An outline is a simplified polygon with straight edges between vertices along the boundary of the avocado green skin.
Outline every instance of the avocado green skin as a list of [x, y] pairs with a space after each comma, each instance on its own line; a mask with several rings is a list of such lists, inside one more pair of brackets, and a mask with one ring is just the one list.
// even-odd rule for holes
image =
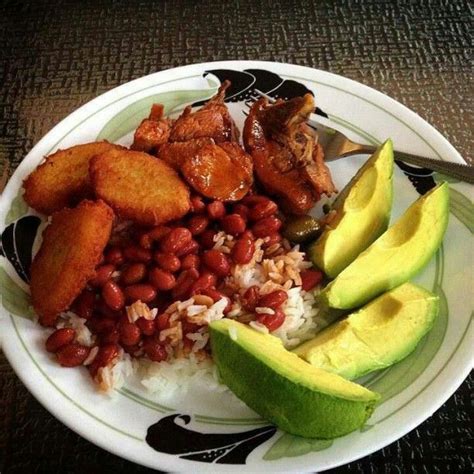
[[[225, 327], [218, 321], [210, 325], [212, 354], [222, 380], [235, 394], [257, 413], [286, 432], [303, 437], [329, 439], [341, 436], [360, 428], [371, 415], [376, 402], [379, 398], [378, 394], [367, 391], [369, 395], [366, 400], [349, 400], [316, 391], [296, 382], [272, 368], [262, 359], [263, 349], [261, 353], [249, 351], [238, 341], [243, 337], [240, 333], [236, 342], [231, 339]], [[303, 365], [310, 365], [300, 359]], [[279, 352], [276, 348], [276, 359]]]
[[347, 310], [359, 307], [380, 294], [404, 283], [418, 273], [429, 261], [440, 245], [447, 227], [449, 214], [449, 188], [447, 183], [442, 183], [434, 188], [414, 202], [397, 221], [369, 247], [362, 253], [331, 282], [318, 296], [319, 302], [322, 306]]
[[393, 145], [390, 139], [377, 149], [346, 186], [339, 194], [332, 207], [336, 212], [334, 219], [328, 224], [319, 238], [309, 246], [307, 251], [310, 258], [315, 265], [326, 273], [330, 278], [334, 278], [387, 229], [389, 223], [393, 196], [392, 176], [393, 172]]
[[351, 380], [356, 379], [373, 371], [385, 368], [403, 359], [413, 351], [421, 339], [432, 327], [439, 311], [439, 297], [416, 285], [410, 283], [406, 283], [374, 299], [362, 308], [341, 321], [335, 323], [321, 332], [314, 338], [297, 347], [293, 352], [313, 365]]

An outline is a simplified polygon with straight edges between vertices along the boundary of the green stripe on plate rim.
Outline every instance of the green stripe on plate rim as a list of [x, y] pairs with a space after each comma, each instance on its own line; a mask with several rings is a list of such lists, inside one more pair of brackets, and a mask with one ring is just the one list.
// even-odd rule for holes
[[[283, 77], [298, 79], [332, 88], [347, 93], [364, 101], [372, 105], [393, 117], [414, 133], [435, 152], [438, 157], [441, 158], [438, 152], [417, 132], [402, 120], [383, 108], [365, 98], [351, 92], [323, 82], [302, 78], [280, 74]], [[57, 387], [42, 370], [37, 362], [27, 348], [14, 322], [12, 315], [10, 315], [17, 334], [25, 350], [40, 372], [60, 393], [77, 406], [84, 412], [88, 414], [101, 423], [120, 433], [141, 441], [143, 440], [118, 429], [101, 420], [86, 410], [68, 396]], [[111, 102], [98, 109], [76, 124], [55, 143], [47, 154], [51, 153], [64, 138], [89, 119], [103, 110], [121, 100], [148, 89], [151, 89], [177, 80], [173, 79], [161, 83], [155, 84], [133, 92]], [[133, 401], [147, 407], [166, 414], [171, 409], [147, 400], [129, 389], [120, 389], [119, 393]], [[374, 145], [380, 143], [378, 140], [367, 132], [339, 117], [331, 114], [330, 119], [342, 125], [365, 138]], [[233, 419], [218, 418], [195, 414], [195, 418], [201, 422], [231, 424], [235, 423], [239, 420]], [[424, 390], [432, 383], [454, 355], [465, 336], [471, 321], [469, 321], [465, 331], [448, 361], [433, 379], [425, 386]], [[254, 424], [258, 419], [240, 419], [239, 424]], [[200, 75], [193, 75], [180, 78], [180, 80], [189, 79], [195, 77], [200, 77]], [[385, 420], [396, 413], [400, 408], [393, 413], [378, 422], [379, 423]], [[385, 371], [381, 374], [377, 374], [377, 378], [385, 376]], [[417, 395], [408, 401], [404, 406], [416, 397]], [[369, 381], [375, 383], [376, 379]]]
[[40, 365], [33, 356], [29, 350], [21, 336], [21, 335], [15, 321], [15, 318], [10, 314], [10, 319], [15, 331], [17, 336], [20, 341], [22, 346], [32, 361], [39, 371], [43, 376], [61, 395], [78, 408], [83, 412], [88, 415], [96, 421], [100, 423], [106, 427], [118, 433], [139, 441], [144, 441], [144, 439], [135, 435], [126, 432], [106, 422], [90, 412], [64, 392], [61, 388], [59, 388], [43, 370]]

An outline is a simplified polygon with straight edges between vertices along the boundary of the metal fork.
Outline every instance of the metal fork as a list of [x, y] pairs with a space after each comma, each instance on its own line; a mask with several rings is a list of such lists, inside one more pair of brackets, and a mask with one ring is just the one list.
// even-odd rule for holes
[[[325, 153], [325, 161], [331, 161], [357, 154], [371, 154], [376, 150], [375, 146], [357, 143], [351, 140], [341, 132], [332, 127], [331, 119], [311, 113], [307, 123], [318, 132], [318, 140], [321, 144]], [[401, 161], [442, 173], [443, 174], [473, 184], [474, 182], [474, 166], [438, 160], [419, 156], [399, 151], [394, 151], [395, 159]], [[276, 100], [255, 88], [257, 96], [246, 101], [245, 105], [250, 108], [254, 102], [260, 97], [265, 97], [271, 104]]]

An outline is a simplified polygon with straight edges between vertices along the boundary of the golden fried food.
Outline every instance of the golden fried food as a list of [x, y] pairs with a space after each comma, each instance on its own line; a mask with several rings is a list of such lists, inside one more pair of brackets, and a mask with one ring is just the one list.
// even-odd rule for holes
[[44, 231], [42, 244], [31, 265], [30, 287], [33, 306], [42, 324], [48, 326], [54, 325], [58, 314], [68, 309], [71, 304], [84, 288], [88, 280], [94, 276], [96, 267], [100, 260], [103, 251], [110, 237], [114, 215], [112, 209], [102, 201], [93, 202], [85, 199], [74, 209], [64, 209], [54, 214], [51, 222]]
[[235, 201], [243, 198], [250, 188], [253, 181], [253, 173], [252, 158], [243, 151], [239, 145], [233, 142], [225, 142], [218, 144], [208, 144], [201, 147], [192, 155], [182, 162], [181, 171], [187, 182], [199, 193], [207, 197], [224, 201]]
[[329, 172], [324, 160], [323, 151], [313, 130], [308, 127], [305, 122], [314, 108], [314, 99], [310, 94], [285, 101], [280, 100], [270, 106], [265, 99], [258, 100], [252, 107], [245, 123], [243, 137], [246, 150], [252, 155], [255, 171], [258, 179], [268, 193], [277, 196], [283, 208], [292, 213], [299, 214], [306, 214], [322, 194], [330, 195], [336, 191]]
[[111, 150], [93, 158], [90, 163], [90, 177], [96, 195], [109, 204], [122, 218], [129, 219], [144, 225], [156, 225], [179, 218], [186, 214], [190, 208], [190, 193], [187, 186], [173, 169], [163, 161], [142, 152], [126, 150]]
[[168, 141], [173, 122], [171, 119], [163, 118], [164, 108], [162, 104], [153, 104], [149, 117], [143, 120], [134, 133], [134, 140], [131, 149], [139, 151], [151, 152], [157, 149], [161, 145]]
[[70, 207], [75, 205], [83, 199], [93, 197], [93, 191], [89, 179], [89, 162], [92, 157], [111, 149], [119, 149], [123, 147], [102, 141], [78, 145], [58, 151], [51, 155], [27, 177], [23, 184], [25, 190], [24, 199], [31, 207], [40, 212], [48, 215], [65, 207]]

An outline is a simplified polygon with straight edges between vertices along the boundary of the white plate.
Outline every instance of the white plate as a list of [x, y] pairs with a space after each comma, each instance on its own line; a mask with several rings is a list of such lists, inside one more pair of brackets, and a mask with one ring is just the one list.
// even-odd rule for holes
[[[363, 384], [382, 393], [383, 399], [365, 428], [333, 441], [310, 441], [276, 432], [251, 411], [224, 394], [207, 393], [202, 387], [187, 395], [163, 401], [146, 394], [134, 381], [110, 398], [95, 393], [85, 370], [66, 370], [58, 366], [43, 349], [45, 331], [29, 318], [27, 287], [6, 257], [0, 257], [0, 270], [3, 305], [0, 309], [3, 350], [15, 371], [31, 392], [52, 414], [88, 440], [122, 457], [153, 468], [177, 471], [238, 472], [243, 469], [294, 472], [322, 470], [344, 464], [374, 452], [399, 438], [433, 414], [460, 385], [472, 366], [472, 340], [470, 330], [472, 303], [472, 235], [473, 227], [472, 186], [451, 181], [451, 214], [444, 245], [415, 281], [441, 295], [442, 310], [434, 328], [409, 357], [395, 366], [366, 378]], [[23, 160], [5, 189], [0, 202], [0, 224], [4, 232], [4, 244], [13, 262], [10, 234], [15, 233], [19, 252], [24, 259], [38, 223], [27, 208], [21, 197], [21, 181], [49, 154], [57, 149], [102, 138], [129, 144], [131, 133], [148, 111], [153, 102], [165, 103], [167, 112], [180, 110], [186, 103], [199, 101], [213, 95], [219, 78], [231, 76], [234, 87], [248, 88], [236, 95], [228, 105], [241, 128], [244, 119], [242, 99], [255, 87], [283, 94], [301, 92], [305, 87], [313, 91], [317, 103], [347, 134], [360, 141], [379, 143], [392, 136], [396, 148], [444, 160], [463, 162], [458, 153], [436, 130], [407, 108], [377, 91], [350, 80], [319, 70], [279, 63], [247, 61], [231, 61], [186, 66], [153, 74], [121, 86], [91, 101], [65, 119], [46, 135]], [[397, 165], [394, 175], [395, 198], [392, 221], [418, 196], [417, 192], [433, 185], [438, 175], [408, 177]], [[360, 156], [329, 164], [337, 185], [340, 189], [368, 157]], [[158, 429], [167, 430], [160, 453], [145, 442], [148, 427], [162, 419]], [[214, 71], [215, 75], [202, 76], [205, 71]], [[240, 73], [248, 69], [261, 71]]]

